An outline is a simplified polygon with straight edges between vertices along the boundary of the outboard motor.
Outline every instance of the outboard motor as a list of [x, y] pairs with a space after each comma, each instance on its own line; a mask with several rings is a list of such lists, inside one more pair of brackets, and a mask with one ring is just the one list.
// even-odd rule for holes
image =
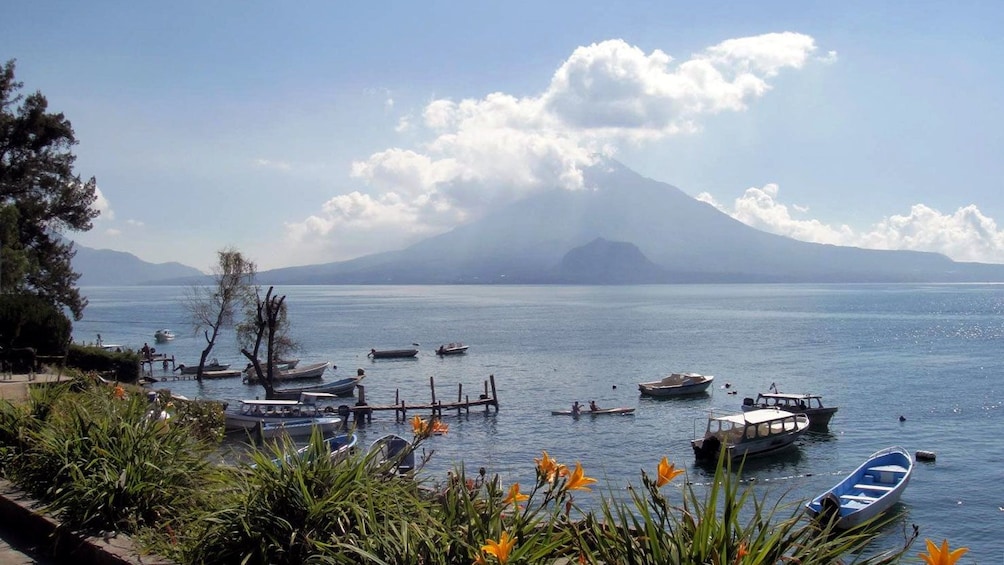
[[820, 499], [820, 511], [816, 519], [822, 524], [827, 524], [840, 519], [840, 509], [841, 503], [839, 497], [830, 491]]
[[721, 442], [717, 436], [712, 435], [707, 437], [703, 440], [697, 458], [708, 461], [713, 461], [717, 459], [719, 451], [721, 447]]
[[745, 397], [743, 400], [743, 405], [746, 406], [753, 406], [754, 404], [754, 399], [750, 397]]

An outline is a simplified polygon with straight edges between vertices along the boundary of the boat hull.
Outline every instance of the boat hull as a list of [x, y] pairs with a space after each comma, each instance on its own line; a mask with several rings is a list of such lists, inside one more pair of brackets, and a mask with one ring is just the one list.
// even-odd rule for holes
[[672, 397], [705, 394], [713, 382], [714, 377], [694, 374], [673, 374], [661, 380], [643, 383], [638, 383], [639, 391], [644, 395], [656, 397]]
[[[326, 370], [329, 364], [328, 362], [321, 362], [307, 365], [302, 367], [274, 372], [273, 378], [273, 382], [321, 378]], [[257, 375], [252, 372], [250, 375], [245, 371], [245, 381], [249, 384], [256, 384], [258, 381]]]
[[809, 429], [808, 418], [803, 414], [794, 414], [780, 410], [772, 409], [755, 411], [717, 418], [709, 418], [708, 428], [703, 437], [692, 440], [691, 444], [697, 461], [716, 462], [721, 451], [725, 450], [726, 457], [733, 460], [754, 456], [761, 456], [785, 450], [793, 447], [797, 439]]
[[367, 355], [373, 359], [407, 358], [415, 357], [418, 353], [418, 349], [399, 349], [395, 350], [370, 350], [372, 351]]
[[302, 393], [320, 393], [331, 394], [337, 396], [350, 396], [354, 394], [355, 388], [361, 379], [358, 377], [351, 377], [329, 383], [313, 386], [279, 390], [274, 390], [272, 395], [268, 396], [269, 399], [282, 399], [295, 400], [299, 399]]
[[325, 435], [341, 430], [341, 420], [338, 416], [300, 419], [292, 418], [260, 423], [258, 432], [262, 439], [273, 439], [283, 437], [289, 437], [293, 438], [310, 436], [316, 430]]
[[872, 454], [865, 462], [834, 486], [806, 503], [807, 512], [819, 520], [836, 520], [835, 526], [839, 529], [847, 529], [855, 527], [884, 513], [898, 503], [912, 475], [913, 461], [909, 453], [901, 447], [891, 447]]

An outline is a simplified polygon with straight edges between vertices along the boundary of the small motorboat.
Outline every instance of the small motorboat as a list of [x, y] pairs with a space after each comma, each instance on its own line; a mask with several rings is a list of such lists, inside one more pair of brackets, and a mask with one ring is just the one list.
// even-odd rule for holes
[[154, 335], [155, 341], [161, 343], [171, 341], [175, 339], [176, 335], [172, 330], [168, 329], [160, 329], [155, 331]]
[[705, 393], [713, 382], [714, 377], [709, 375], [702, 375], [694, 373], [672, 373], [659, 381], [645, 382], [638, 385], [641, 394], [656, 397], [670, 397], [692, 395]]
[[375, 359], [404, 358], [410, 358], [415, 357], [418, 353], [418, 349], [398, 349], [382, 350], [373, 349], [368, 353], [368, 357]]
[[[300, 367], [283, 370], [273, 370], [273, 382], [306, 379], [314, 379], [321, 378], [330, 363], [328, 362], [319, 362]], [[244, 373], [244, 381], [248, 384], [258, 384], [258, 379], [253, 366], [249, 366]], [[263, 367], [263, 371], [267, 370]]]
[[[203, 372], [212, 371], [227, 371], [231, 365], [228, 363], [221, 364], [215, 358], [211, 362], [207, 363], [203, 366]], [[182, 374], [187, 375], [197, 374], [198, 370], [198, 365], [191, 365], [180, 364], [174, 369]], [[237, 375], [241, 374], [238, 370]]]
[[468, 346], [462, 343], [456, 342], [458, 343], [450, 343], [445, 345], [441, 345], [436, 351], [436, 354], [440, 356], [457, 355], [465, 354], [468, 350]]
[[269, 399], [282, 399], [295, 400], [300, 398], [303, 393], [324, 393], [336, 396], [351, 396], [354, 392], [357, 385], [365, 376], [365, 373], [352, 377], [348, 377], [330, 382], [312, 386], [283, 389], [275, 389]]
[[691, 444], [697, 460], [707, 462], [715, 462], [723, 449], [726, 453], [726, 457], [733, 460], [748, 456], [761, 455], [782, 450], [793, 446], [796, 439], [809, 429], [808, 417], [803, 414], [796, 414], [776, 409], [761, 409], [722, 416], [709, 415], [705, 432], [702, 437], [692, 440]]
[[854, 527], [885, 512], [898, 502], [909, 481], [913, 468], [913, 461], [909, 453], [901, 447], [889, 447], [873, 454], [861, 465], [833, 487], [809, 501], [806, 505], [807, 511], [823, 524], [835, 519], [837, 529], [846, 529]]
[[775, 408], [795, 413], [803, 413], [808, 416], [811, 427], [821, 430], [827, 428], [832, 416], [837, 412], [838, 408], [834, 406], [823, 406], [821, 395], [809, 394], [800, 394], [772, 392], [758, 394], [755, 400], [749, 397], [744, 398], [742, 410], [747, 411], [766, 408]]

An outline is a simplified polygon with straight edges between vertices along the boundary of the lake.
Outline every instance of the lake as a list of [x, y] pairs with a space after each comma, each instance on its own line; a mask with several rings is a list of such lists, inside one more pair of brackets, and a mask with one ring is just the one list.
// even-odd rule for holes
[[[827, 433], [806, 435], [789, 454], [748, 462], [743, 474], [759, 491], [794, 503], [827, 489], [876, 450], [893, 445], [937, 452], [937, 462], [919, 462], [899, 509], [900, 522], [889, 527], [880, 543], [891, 545], [901, 539], [904, 525], [919, 524], [922, 538], [911, 553], [920, 552], [924, 536], [971, 548], [964, 561], [999, 562], [1004, 556], [1004, 385], [1004, 285], [731, 285], [583, 286], [282, 286], [302, 362], [329, 361], [338, 366], [324, 377], [345, 377], [365, 368], [366, 397], [371, 404], [393, 404], [396, 394], [409, 403], [428, 403], [433, 378], [438, 399], [456, 400], [459, 387], [475, 398], [490, 375], [494, 375], [500, 403], [498, 414], [446, 415], [449, 433], [431, 438], [425, 446], [435, 453], [426, 474], [442, 482], [447, 470], [463, 463], [471, 474], [481, 466], [509, 481], [534, 482], [534, 460], [544, 450], [566, 465], [581, 461], [587, 475], [601, 481], [595, 491], [619, 497], [629, 483], [639, 485], [641, 468], [652, 475], [661, 456], [687, 469], [691, 482], [707, 481], [707, 472], [695, 465], [689, 442], [704, 427], [709, 410], [738, 413], [743, 399], [776, 384], [781, 391], [820, 393], [826, 404], [840, 407]], [[182, 302], [184, 287], [84, 287], [90, 303], [74, 330], [75, 341], [118, 343], [138, 349], [146, 342], [184, 364], [197, 363], [204, 340], [193, 333]], [[637, 383], [684, 370], [716, 376], [712, 393], [695, 398], [658, 400], [638, 396]], [[232, 401], [263, 395], [263, 390], [232, 379], [206, 382], [168, 381], [160, 385], [184, 396]], [[550, 416], [551, 409], [567, 409], [576, 401], [637, 408], [634, 416], [582, 417]], [[395, 423], [392, 412], [381, 412], [361, 434], [361, 443], [389, 432], [410, 436], [410, 425]], [[211, 356], [244, 367], [232, 332], [222, 336]], [[417, 359], [369, 360], [369, 349], [410, 347], [419, 343]], [[457, 340], [471, 346], [467, 355], [440, 358], [433, 353], [439, 345]], [[159, 328], [171, 328], [179, 335], [172, 343], [154, 344], [153, 333]]]

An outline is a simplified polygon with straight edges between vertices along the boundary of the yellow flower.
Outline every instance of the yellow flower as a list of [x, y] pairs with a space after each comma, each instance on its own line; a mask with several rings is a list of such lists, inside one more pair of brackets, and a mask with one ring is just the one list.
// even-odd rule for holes
[[507, 497], [503, 501], [504, 504], [516, 504], [518, 507], [518, 503], [524, 501], [528, 500], [529, 496], [524, 494], [520, 493], [519, 486], [518, 482], [511, 485]]
[[927, 549], [927, 553], [920, 553], [919, 556], [929, 565], [954, 565], [969, 549], [965, 547], [958, 548], [953, 551], [949, 551], [949, 547], [947, 539], [943, 539], [940, 549], [932, 540], [925, 538]]
[[515, 543], [515, 539], [510, 537], [508, 533], [503, 531], [498, 542], [490, 539], [486, 541], [486, 545], [482, 546], [482, 551], [496, 557], [500, 564], [505, 564]]
[[676, 469], [674, 465], [669, 463], [667, 457], [663, 457], [658, 466], [658, 472], [657, 487], [661, 487], [669, 483], [673, 478], [685, 472], [681, 469]]
[[424, 419], [417, 415], [416, 415], [411, 419], [411, 423], [413, 428], [413, 433], [417, 435], [425, 433], [427, 428], [427, 423]]
[[576, 462], [576, 467], [568, 479], [567, 484], [567, 488], [570, 490], [591, 490], [587, 485], [597, 482], [596, 479], [584, 476], [584, 472], [580, 462]]

